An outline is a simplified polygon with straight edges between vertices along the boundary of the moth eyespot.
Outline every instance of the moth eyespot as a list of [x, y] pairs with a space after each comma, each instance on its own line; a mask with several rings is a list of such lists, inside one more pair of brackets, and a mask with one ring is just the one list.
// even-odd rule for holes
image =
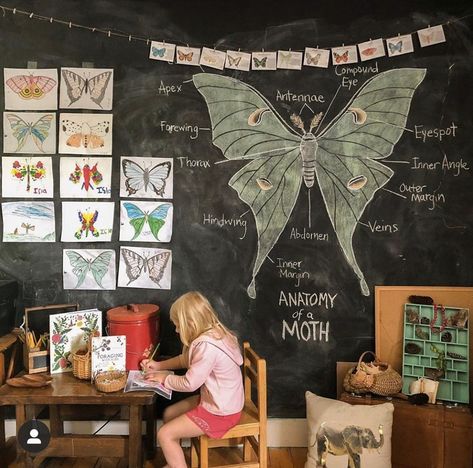
[[269, 111], [269, 108], [258, 108], [249, 115], [248, 120], [248, 124], [251, 126], [256, 126], [261, 124], [263, 114], [268, 111]]
[[354, 123], [360, 125], [365, 123], [367, 119], [367, 114], [364, 110], [360, 108], [351, 107], [347, 110], [353, 113], [353, 119]]
[[261, 190], [266, 191], [271, 189], [272, 187], [273, 189], [273, 185], [268, 179], [264, 178], [257, 178], [256, 181]]
[[368, 180], [366, 176], [362, 175], [361, 175], [354, 177], [347, 182], [347, 188], [353, 191], [356, 191], [362, 189], [366, 184]]

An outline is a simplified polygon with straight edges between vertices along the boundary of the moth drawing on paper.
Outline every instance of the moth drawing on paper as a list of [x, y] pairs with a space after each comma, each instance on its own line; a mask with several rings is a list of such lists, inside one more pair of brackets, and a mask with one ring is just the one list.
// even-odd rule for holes
[[70, 106], [80, 99], [83, 96], [87, 96], [98, 106], [103, 109], [102, 102], [105, 96], [112, 75], [112, 71], [106, 71], [90, 77], [85, 77], [68, 69], [62, 69], [62, 75], [66, 88], [67, 95], [70, 101], [68, 105]]
[[27, 121], [18, 115], [17, 114], [7, 113], [6, 116], [9, 122], [12, 132], [12, 134], [17, 141], [17, 148], [12, 152], [20, 152], [27, 142], [30, 137], [40, 152], [44, 153], [43, 144], [49, 135], [51, 124], [54, 118], [53, 114], [45, 114], [35, 121]]
[[228, 160], [251, 160], [234, 174], [229, 183], [251, 210], [255, 219], [258, 239], [256, 257], [248, 290], [249, 297], [256, 298], [255, 279], [264, 261], [282, 233], [293, 210], [303, 181], [308, 190], [317, 181], [326, 210], [345, 258], [359, 281], [362, 293], [369, 296], [369, 289], [355, 256], [352, 243], [354, 231], [365, 209], [376, 193], [392, 178], [393, 170], [379, 162], [392, 154], [394, 147], [404, 132], [413, 94], [426, 75], [426, 69], [405, 68], [382, 72], [368, 80], [349, 101], [345, 107], [321, 130], [321, 115], [314, 116], [307, 131], [300, 116], [292, 116], [292, 125], [301, 132], [297, 134], [281, 117], [256, 89], [236, 79], [212, 74], [198, 74], [193, 76], [193, 82], [206, 101], [211, 121], [213, 142]]
[[50, 77], [44, 76], [35, 76], [32, 74], [28, 75], [15, 75], [5, 81], [10, 89], [20, 97], [25, 100], [34, 99], [39, 100], [56, 86], [56, 80]]
[[125, 265], [125, 269], [126, 275], [129, 281], [127, 285], [135, 281], [143, 275], [146, 274], [152, 282], [161, 287], [160, 282], [164, 275], [170, 256], [170, 251], [162, 251], [150, 257], [140, 255], [136, 251], [122, 247], [121, 252]]
[[110, 266], [110, 262], [114, 253], [112, 250], [104, 251], [94, 257], [86, 258], [78, 251], [70, 250], [66, 250], [65, 252], [73, 269], [72, 272], [77, 279], [77, 282], [73, 289], [77, 289], [81, 287], [89, 273], [91, 274], [96, 284], [102, 289], [104, 289], [102, 282], [103, 279], [109, 270]]

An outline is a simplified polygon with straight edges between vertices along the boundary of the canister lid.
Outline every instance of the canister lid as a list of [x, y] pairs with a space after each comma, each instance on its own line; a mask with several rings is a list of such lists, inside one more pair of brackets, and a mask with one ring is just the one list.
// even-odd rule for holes
[[159, 306], [154, 304], [129, 304], [127, 305], [119, 306], [111, 309], [107, 311], [107, 320], [122, 321], [127, 321], [144, 320], [152, 317], [158, 315], [159, 311]]

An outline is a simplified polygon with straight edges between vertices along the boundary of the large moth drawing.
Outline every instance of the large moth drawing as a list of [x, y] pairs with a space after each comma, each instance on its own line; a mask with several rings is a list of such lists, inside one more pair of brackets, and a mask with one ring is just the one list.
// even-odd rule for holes
[[286, 225], [296, 202], [303, 181], [308, 189], [317, 180], [325, 206], [340, 245], [347, 260], [359, 280], [362, 293], [369, 296], [369, 289], [355, 256], [352, 243], [353, 233], [366, 207], [376, 192], [390, 180], [394, 171], [377, 161], [387, 158], [404, 132], [413, 94], [425, 76], [426, 70], [405, 68], [385, 71], [369, 79], [350, 100], [344, 109], [320, 131], [313, 131], [319, 123], [321, 116], [314, 116], [307, 132], [300, 117], [292, 116], [291, 121], [303, 134], [296, 133], [278, 114], [267, 100], [254, 88], [236, 79], [214, 74], [198, 74], [193, 76], [193, 82], [206, 101], [211, 121], [213, 144], [221, 150], [225, 158], [232, 160], [251, 160], [230, 178], [229, 184], [250, 208], [255, 218], [258, 242], [257, 252], [248, 293], [251, 298], [256, 298], [255, 278], [263, 262], [275, 244]]

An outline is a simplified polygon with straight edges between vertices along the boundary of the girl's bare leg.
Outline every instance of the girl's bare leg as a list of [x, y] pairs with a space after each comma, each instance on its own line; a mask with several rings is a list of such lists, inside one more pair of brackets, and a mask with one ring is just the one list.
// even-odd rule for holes
[[163, 422], [164, 424], [194, 408], [198, 405], [200, 399], [200, 395], [195, 395], [180, 401], [176, 403], [165, 408], [163, 415]]

